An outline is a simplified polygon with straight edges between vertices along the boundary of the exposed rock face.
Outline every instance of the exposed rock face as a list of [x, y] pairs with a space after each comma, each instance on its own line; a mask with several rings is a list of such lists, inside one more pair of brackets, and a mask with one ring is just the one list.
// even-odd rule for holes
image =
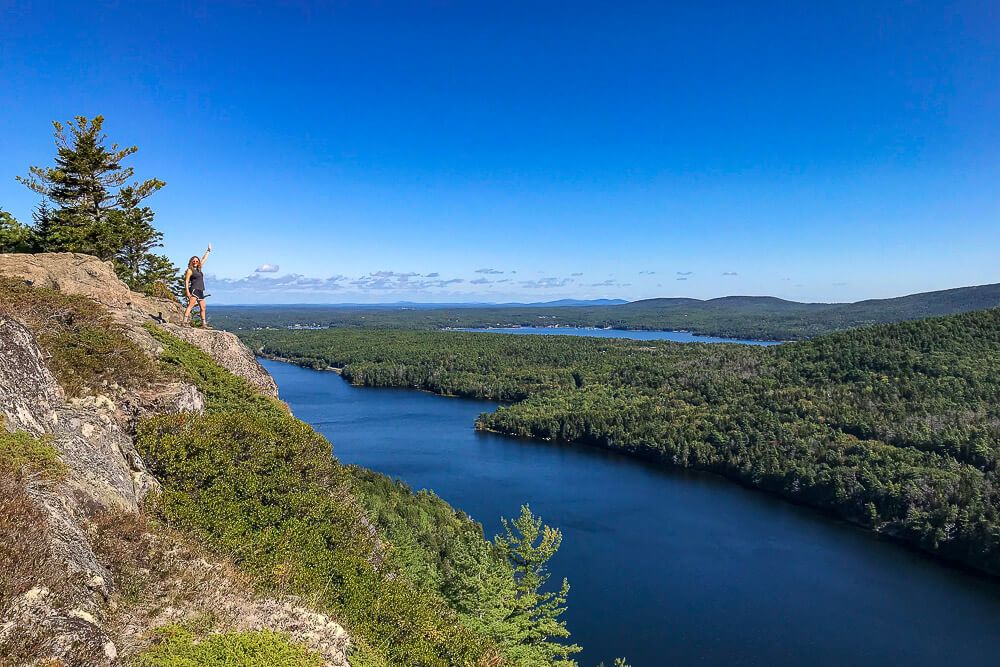
[[35, 345], [32, 334], [20, 323], [9, 319], [0, 319], [0, 411], [11, 430], [25, 430], [36, 436], [51, 430], [55, 423], [55, 408], [62, 402], [63, 393], [45, 364], [40, 352]]
[[[344, 628], [327, 616], [309, 609], [303, 600], [294, 597], [276, 598], [254, 596], [251, 582], [228, 562], [206, 560], [199, 551], [170, 533], [154, 534], [145, 532], [133, 548], [146, 559], [144, 565], [156, 571], [157, 575], [151, 585], [153, 589], [146, 597], [147, 603], [134, 606], [114, 619], [113, 623], [120, 653], [130, 656], [147, 643], [146, 628], [175, 623], [209, 614], [225, 627], [241, 630], [270, 629], [289, 633], [320, 654], [328, 667], [346, 667], [349, 638]], [[144, 554], [161, 554], [151, 560]]]
[[128, 287], [118, 279], [110, 262], [103, 262], [92, 256], [73, 253], [59, 253], [25, 254], [15, 253], [0, 255], [0, 275], [25, 278], [35, 286], [57, 289], [67, 294], [87, 296], [106, 306], [116, 317], [130, 319], [140, 323], [156, 316], [172, 322], [180, 322], [183, 311], [177, 303], [163, 299], [152, 298], [130, 291]]
[[159, 487], [145, 469], [130, 437], [129, 416], [121, 411], [109, 397], [100, 396], [68, 401], [47, 367], [31, 333], [20, 323], [8, 319], [0, 322], [0, 417], [9, 430], [25, 430], [37, 436], [47, 435], [69, 471], [60, 485], [28, 485], [27, 493], [46, 516], [48, 550], [65, 568], [64, 592], [58, 604], [46, 587], [51, 582], [40, 582], [21, 600], [6, 602], [4, 617], [0, 619], [0, 635], [30, 631], [47, 635], [50, 655], [69, 664], [113, 665], [105, 648], [114, 652], [114, 644], [102, 627], [111, 576], [95, 555], [86, 530], [88, 519], [99, 511], [114, 509], [136, 512], [141, 496]]
[[272, 378], [259, 364], [250, 350], [234, 335], [229, 332], [177, 326], [181, 322], [183, 310], [179, 304], [167, 300], [148, 297], [132, 291], [117, 277], [111, 264], [88, 255], [69, 253], [16, 254], [0, 254], [0, 274], [29, 280], [35, 286], [53, 288], [68, 294], [87, 296], [102, 304], [117, 321], [125, 326], [130, 337], [151, 354], [157, 354], [158, 345], [140, 325], [151, 322], [168, 329], [171, 333], [195, 345], [211, 356], [217, 363], [234, 374], [244, 378], [263, 393], [277, 397], [277, 388]]

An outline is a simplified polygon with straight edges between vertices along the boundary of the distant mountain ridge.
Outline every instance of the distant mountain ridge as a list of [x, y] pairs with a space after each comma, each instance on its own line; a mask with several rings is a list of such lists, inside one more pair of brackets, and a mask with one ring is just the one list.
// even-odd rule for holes
[[657, 298], [610, 305], [581, 302], [522, 305], [506, 304], [484, 306], [401, 308], [368, 306], [363, 308], [308, 306], [216, 307], [217, 322], [231, 328], [252, 328], [300, 326], [318, 327], [447, 328], [484, 328], [530, 326], [590, 327], [650, 330], [682, 330], [704, 335], [763, 340], [797, 340], [835, 331], [870, 325], [954, 314], [1000, 306], [1000, 287], [999, 283], [929, 292], [884, 299], [873, 299], [851, 303], [801, 303], [770, 296], [735, 295], [705, 300], [689, 298]]

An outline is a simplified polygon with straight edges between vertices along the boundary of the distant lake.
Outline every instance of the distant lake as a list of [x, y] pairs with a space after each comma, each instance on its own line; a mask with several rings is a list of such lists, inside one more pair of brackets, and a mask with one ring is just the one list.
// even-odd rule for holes
[[329, 438], [338, 459], [400, 478], [416, 489], [428, 488], [483, 523], [488, 537], [500, 532], [499, 516], [516, 517], [522, 502], [565, 535], [562, 548], [550, 564], [554, 580], [570, 579], [568, 627], [585, 650], [578, 660], [585, 667], [625, 655], [634, 667], [881, 667], [886, 665], [974, 667], [996, 665], [1000, 650], [1000, 584], [956, 569], [909, 549], [813, 511], [708, 474], [668, 468], [596, 448], [519, 440], [475, 431], [472, 424], [479, 413], [496, 409], [496, 403], [446, 398], [410, 390], [357, 388], [334, 374], [263, 360], [293, 412]]
[[509, 328], [460, 328], [452, 329], [458, 331], [518, 334], [561, 335], [631, 339], [636, 340], [664, 340], [687, 343], [723, 343], [757, 345], [762, 346], [776, 345], [781, 343], [774, 341], [762, 341], [704, 336], [682, 331], [658, 331], [560, 327], [513, 327]]

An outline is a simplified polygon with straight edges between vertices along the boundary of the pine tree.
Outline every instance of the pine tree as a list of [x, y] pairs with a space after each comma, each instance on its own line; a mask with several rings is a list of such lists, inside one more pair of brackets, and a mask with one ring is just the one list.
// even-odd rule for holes
[[30, 166], [29, 175], [17, 179], [57, 207], [52, 210], [44, 201], [35, 216], [34, 249], [38, 252], [68, 251], [89, 254], [114, 263], [117, 273], [132, 289], [150, 291], [154, 285], [173, 283], [178, 271], [164, 256], [153, 254], [151, 249], [162, 246], [162, 234], [153, 225], [154, 212], [141, 202], [166, 185], [156, 178], [133, 183], [134, 169], [121, 163], [139, 150], [136, 146], [122, 147], [113, 143], [109, 146], [102, 131], [104, 118], [78, 116], [65, 124], [54, 121], [56, 152], [55, 165], [51, 167]]
[[31, 249], [31, 237], [30, 228], [22, 224], [11, 214], [0, 209], [0, 253], [27, 252]]
[[511, 522], [503, 518], [505, 534], [496, 537], [495, 543], [500, 553], [515, 570], [516, 594], [511, 612], [506, 619], [507, 631], [513, 645], [505, 648], [505, 653], [515, 664], [530, 666], [556, 665], [569, 667], [576, 664], [569, 656], [582, 650], [578, 645], [560, 643], [551, 639], [567, 639], [570, 634], [560, 617], [564, 612], [569, 589], [568, 581], [564, 579], [558, 591], [542, 591], [549, 578], [547, 563], [558, 550], [562, 539], [561, 531], [542, 524], [541, 519], [534, 516], [525, 504], [518, 519]]
[[164, 256], [152, 254], [152, 249], [162, 246], [163, 235], [152, 224], [154, 213], [149, 207], [140, 205], [131, 187], [122, 188], [120, 199], [121, 207], [107, 212], [106, 234], [100, 239], [101, 251], [113, 255], [118, 276], [135, 290], [147, 291], [153, 283], [168, 282], [178, 273], [176, 269]]
[[55, 223], [55, 213], [49, 206], [47, 200], [42, 200], [32, 214], [33, 222], [32, 235], [32, 252], [44, 252], [49, 248], [54, 247], [53, 236], [53, 226]]

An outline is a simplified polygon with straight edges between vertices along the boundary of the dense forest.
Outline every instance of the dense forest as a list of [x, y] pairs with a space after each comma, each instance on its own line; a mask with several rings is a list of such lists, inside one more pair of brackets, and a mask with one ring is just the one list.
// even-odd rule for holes
[[312, 331], [243, 331], [245, 341], [262, 353], [312, 367], [341, 369], [345, 378], [359, 385], [413, 387], [444, 394], [495, 399], [511, 403], [479, 418], [477, 427], [513, 435], [594, 444], [673, 464], [711, 471], [832, 513], [985, 572], [1000, 574], [1000, 310], [994, 309], [953, 316], [864, 328], [770, 348], [547, 336], [510, 336], [482, 333], [339, 329]]
[[348, 327], [430, 329], [520, 326], [558, 326], [653, 330], [682, 330], [704, 335], [763, 340], [796, 340], [855, 327], [961, 313], [1000, 305], [1000, 284], [952, 289], [893, 298], [839, 304], [799, 303], [771, 297], [724, 297], [705, 301], [681, 298], [650, 299], [619, 305], [457, 307], [445, 308], [296, 306], [223, 306], [215, 309], [217, 324], [232, 329], [307, 327]]

